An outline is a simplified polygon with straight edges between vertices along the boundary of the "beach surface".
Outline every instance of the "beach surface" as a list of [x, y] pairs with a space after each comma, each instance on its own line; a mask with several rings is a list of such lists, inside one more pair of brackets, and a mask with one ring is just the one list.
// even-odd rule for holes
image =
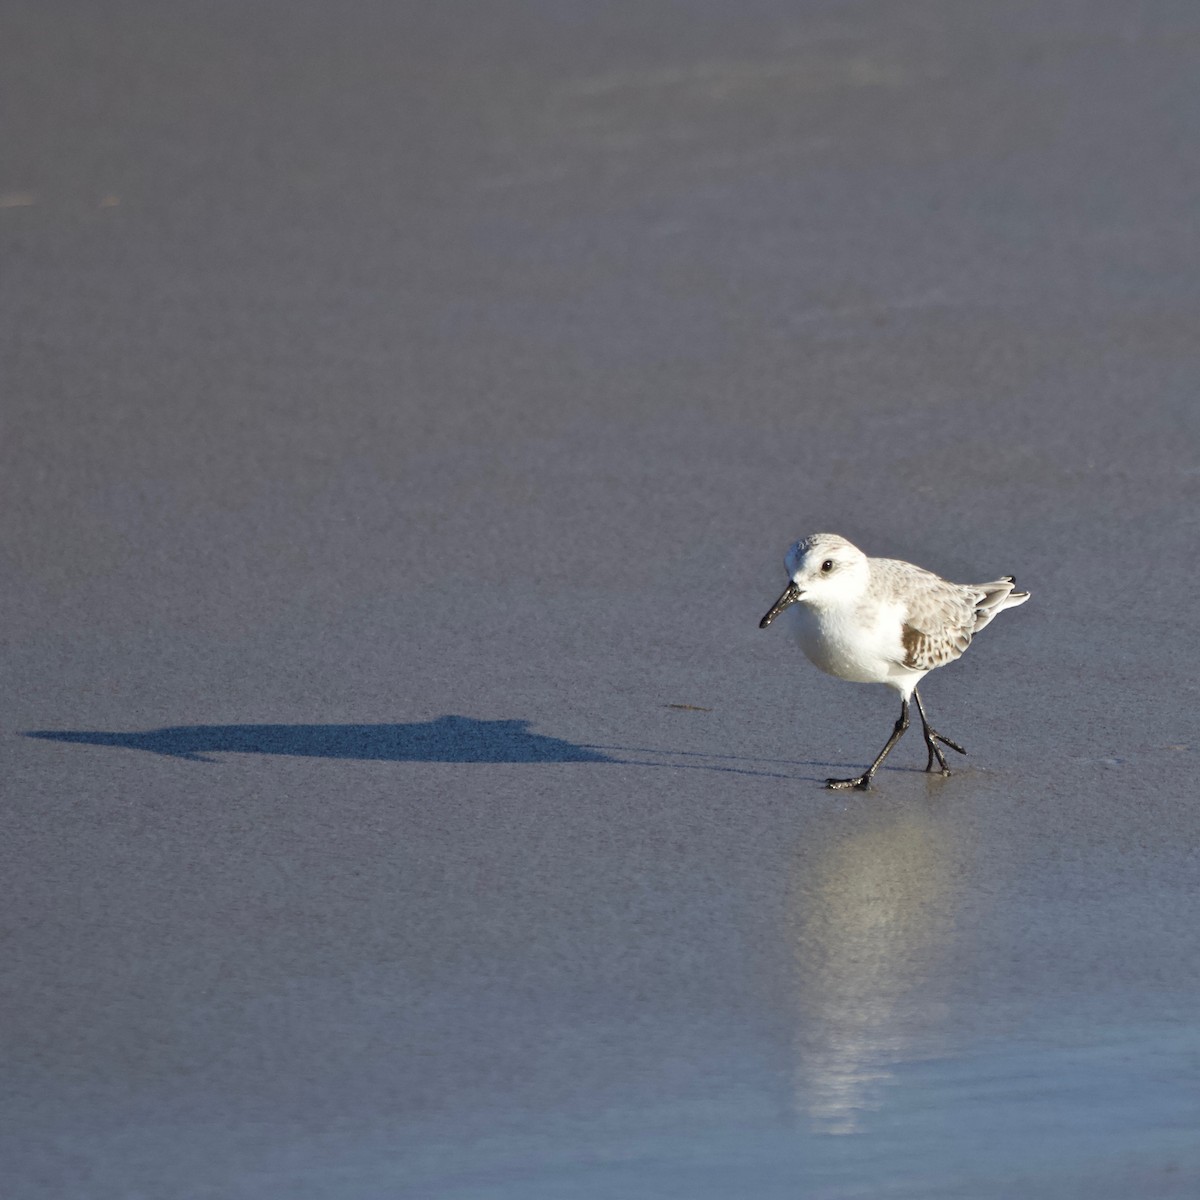
[[[5, 344], [0, 423], [0, 869], [5, 877], [0, 1162], [13, 1200], [609, 1200], [1156, 1200], [1200, 1195], [1200, 803], [1197, 799], [1196, 547], [1200, 542], [1200, 9], [1102, 0], [615, 1], [15, 3], [0, 48], [0, 300]], [[865, 794], [823, 789], [871, 761], [897, 717], [894, 693], [823, 677], [763, 614], [782, 590], [787, 544], [819, 529], [967, 583], [1011, 574], [1033, 595], [921, 688], [934, 724], [970, 752], [935, 779], [911, 729]]]

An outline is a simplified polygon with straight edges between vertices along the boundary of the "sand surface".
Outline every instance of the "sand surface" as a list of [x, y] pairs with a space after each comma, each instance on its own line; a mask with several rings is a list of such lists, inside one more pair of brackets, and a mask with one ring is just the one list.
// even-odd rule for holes
[[[1200, 807], [1197, 798], [1197, 494], [1200, 489], [1200, 12], [1193, 3], [1028, 0], [359, 2], [14, 2], [0, 44], [0, 505], [0, 868], [5, 879], [0, 1161], [13, 1200], [729, 1200], [1149, 1200], [1200, 1195]], [[865, 796], [820, 786], [869, 762], [896, 719], [892, 694], [823, 677], [761, 616], [782, 588], [786, 544], [819, 528], [967, 582], [1011, 573], [1034, 594], [922, 688], [936, 725], [971, 751], [951, 780], [930, 779], [912, 732]]]

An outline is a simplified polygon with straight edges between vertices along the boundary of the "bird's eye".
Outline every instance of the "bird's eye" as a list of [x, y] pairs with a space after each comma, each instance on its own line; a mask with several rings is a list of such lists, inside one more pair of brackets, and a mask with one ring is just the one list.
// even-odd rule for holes
[[827, 558], [821, 565], [820, 569], [823, 573], [827, 573], [832, 570], [834, 565], [833, 560]]

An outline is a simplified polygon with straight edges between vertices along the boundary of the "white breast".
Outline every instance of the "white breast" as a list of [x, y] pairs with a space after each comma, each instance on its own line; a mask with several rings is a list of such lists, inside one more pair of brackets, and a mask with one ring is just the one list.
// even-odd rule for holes
[[787, 611], [792, 614], [792, 632], [807, 658], [823, 672], [848, 681], [894, 683], [897, 675], [911, 673], [899, 665], [903, 657], [900, 638], [901, 614], [898, 606], [881, 606], [871, 620], [864, 623], [860, 612], [850, 606], [827, 609], [814, 609], [803, 603], [797, 603]]

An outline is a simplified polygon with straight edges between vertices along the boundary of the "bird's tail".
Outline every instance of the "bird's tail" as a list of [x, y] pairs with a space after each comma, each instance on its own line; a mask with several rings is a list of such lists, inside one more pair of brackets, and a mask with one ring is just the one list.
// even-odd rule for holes
[[971, 590], [975, 592], [976, 612], [976, 620], [973, 632], [977, 632], [984, 628], [1000, 611], [1020, 605], [1030, 598], [1029, 591], [1015, 591], [1015, 578], [1010, 576], [998, 581], [973, 586]]

